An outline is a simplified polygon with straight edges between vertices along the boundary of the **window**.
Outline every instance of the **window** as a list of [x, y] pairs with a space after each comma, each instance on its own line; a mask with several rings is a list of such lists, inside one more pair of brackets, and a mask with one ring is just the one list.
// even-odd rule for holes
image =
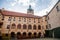
[[47, 21], [47, 18], [45, 18], [45, 21]]
[[47, 21], [47, 19], [44, 20]]
[[2, 28], [1, 24], [0, 27], [1, 28]]
[[48, 29], [48, 25], [46, 25], [46, 29]]
[[36, 25], [35, 26], [34, 24], [33, 29], [36, 29]]
[[19, 16], [19, 21], [21, 21], [21, 18]]
[[16, 25], [13, 23], [11, 27], [13, 29], [15, 29]]
[[41, 28], [41, 26], [39, 24], [38, 27], [39, 31]]
[[32, 26], [30, 25], [28, 25], [28, 29], [32, 29]]
[[29, 17], [29, 22], [31, 22], [31, 19]]
[[13, 20], [14, 22], [15, 20], [15, 16]]
[[11, 17], [9, 17], [8, 21], [11, 21]]
[[27, 27], [24, 23], [23, 28], [23, 29], [27, 29]]
[[2, 16], [2, 20], [4, 20], [4, 16]]
[[49, 28], [51, 28], [51, 24], [49, 24]]
[[26, 22], [26, 18], [24, 18], [24, 22]]
[[56, 7], [57, 11], [59, 11], [59, 6]]
[[7, 29], [10, 29], [10, 25], [7, 25]]
[[21, 24], [18, 24], [17, 27], [19, 29], [21, 29]]

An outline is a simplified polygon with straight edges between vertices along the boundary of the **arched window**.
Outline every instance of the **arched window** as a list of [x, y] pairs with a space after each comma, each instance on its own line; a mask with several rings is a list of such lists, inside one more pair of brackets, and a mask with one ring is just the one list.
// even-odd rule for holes
[[36, 29], [36, 25], [35, 26], [34, 24], [33, 29]]
[[21, 29], [21, 24], [18, 24], [17, 27], [19, 29]]
[[7, 25], [7, 29], [10, 29], [10, 25]]
[[38, 27], [39, 31], [41, 28], [41, 26], [39, 24]]
[[16, 25], [13, 23], [11, 28], [14, 29], [16, 28]]
[[27, 29], [27, 27], [25, 23], [23, 26], [23, 29]]
[[30, 25], [28, 25], [28, 29], [32, 29], [32, 26]]

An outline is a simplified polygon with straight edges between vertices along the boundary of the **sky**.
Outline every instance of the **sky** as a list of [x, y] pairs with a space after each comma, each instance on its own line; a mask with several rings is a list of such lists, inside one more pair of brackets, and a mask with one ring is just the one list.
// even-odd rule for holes
[[0, 9], [4, 8], [6, 10], [12, 11], [16, 12], [27, 13], [27, 10], [29, 7], [30, 4], [32, 7], [33, 10], [34, 8], [34, 15], [40, 16], [44, 16], [45, 15], [50, 11], [57, 2], [59, 0], [0, 0]]

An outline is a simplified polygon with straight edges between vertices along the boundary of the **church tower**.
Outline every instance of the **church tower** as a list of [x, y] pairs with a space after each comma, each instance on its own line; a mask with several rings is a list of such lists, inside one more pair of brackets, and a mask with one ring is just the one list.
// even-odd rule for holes
[[30, 7], [32, 6], [30, 4], [29, 7], [27, 10], [27, 14], [32, 14], [33, 15], [34, 14], [34, 10]]

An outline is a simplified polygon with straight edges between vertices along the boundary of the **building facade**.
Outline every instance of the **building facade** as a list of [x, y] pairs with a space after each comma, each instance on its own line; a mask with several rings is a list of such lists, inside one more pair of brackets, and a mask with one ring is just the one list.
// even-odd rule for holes
[[[48, 29], [46, 30], [50, 30], [49, 36], [50, 34], [52, 38], [53, 37], [57, 37], [60, 38], [60, 0], [58, 0], [58, 1], [51, 10], [47, 15], [47, 21]], [[48, 34], [48, 33], [47, 32], [47, 34]]]
[[60, 2], [59, 0], [48, 14], [47, 17], [48, 25], [49, 29], [53, 29], [60, 26]]
[[[44, 37], [45, 32], [46, 28], [46, 25], [44, 25], [46, 23], [45, 19], [46, 19], [44, 15], [44, 17], [36, 16], [34, 15], [34, 11], [31, 7], [31, 5], [30, 5], [28, 10], [27, 8], [27, 14], [16, 12], [9, 11], [2, 9], [0, 9], [0, 33], [6, 35], [7, 37], [9, 33], [11, 37], [15, 37], [15, 35], [18, 37]], [[44, 24], [43, 23], [44, 21]]]

